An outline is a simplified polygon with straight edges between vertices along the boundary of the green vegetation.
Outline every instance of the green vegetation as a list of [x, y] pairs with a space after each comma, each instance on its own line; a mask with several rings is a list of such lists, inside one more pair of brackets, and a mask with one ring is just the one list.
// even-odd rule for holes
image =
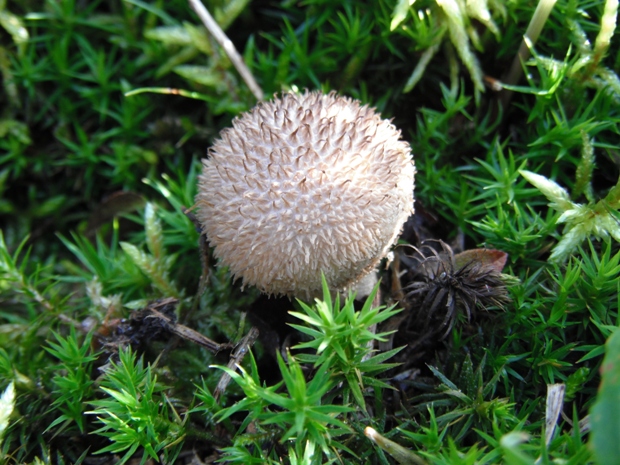
[[[277, 1], [211, 0], [205, 3], [242, 55], [265, 94], [305, 88], [335, 90], [376, 107], [399, 128], [412, 147], [417, 168], [415, 221], [406, 226], [391, 269], [382, 268], [380, 288], [362, 302], [325, 293], [316, 303], [269, 299], [232, 281], [226, 269], [217, 266], [185, 208], [193, 206], [200, 163], [211, 141], [240, 113], [256, 104], [253, 94], [184, 0], [141, 0], [0, 0], [0, 464], [113, 463], [130, 461], [268, 464], [550, 464], [619, 463], [617, 434], [620, 279], [620, 78], [620, 36], [616, 33], [617, 0], [558, 0], [523, 65], [519, 83], [506, 79], [537, 6], [530, 1], [400, 0]], [[563, 384], [562, 415], [546, 418], [548, 385]], [[460, 251], [485, 247], [499, 250], [489, 264], [480, 250], [463, 266]], [[470, 284], [490, 272], [500, 287], [484, 290]], [[264, 338], [231, 350], [256, 325]]]

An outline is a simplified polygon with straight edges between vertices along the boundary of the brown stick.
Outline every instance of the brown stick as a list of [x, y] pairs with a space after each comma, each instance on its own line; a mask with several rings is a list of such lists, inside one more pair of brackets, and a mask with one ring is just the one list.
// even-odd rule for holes
[[[522, 68], [523, 64], [530, 56], [530, 49], [536, 43], [553, 7], [557, 0], [540, 0], [529, 24], [517, 54], [507, 75], [502, 79], [503, 83], [513, 86], [517, 84], [522, 74]], [[500, 95], [501, 108], [505, 111], [512, 97], [513, 91], [508, 89], [504, 88]]]
[[151, 318], [156, 317], [164, 323], [167, 330], [179, 337], [199, 345], [216, 354], [217, 353], [223, 350], [232, 348], [232, 344], [228, 343], [218, 343], [206, 337], [194, 330], [186, 326], [177, 323], [167, 316], [152, 308], [151, 309]]
[[235, 67], [254, 95], [259, 101], [263, 99], [263, 91], [256, 81], [232, 42], [226, 35], [206, 8], [199, 0], [188, 0], [190, 6], [196, 13], [207, 29], [217, 42], [223, 49]]
[[[227, 367], [232, 370], [237, 370], [238, 365], [240, 364], [245, 356], [258, 338], [259, 332], [257, 328], [253, 327], [248, 332], [235, 347], [230, 357]], [[228, 373], [224, 372], [221, 377], [214, 392], [214, 396], [217, 400], [226, 389], [231, 380], [231, 377]]]

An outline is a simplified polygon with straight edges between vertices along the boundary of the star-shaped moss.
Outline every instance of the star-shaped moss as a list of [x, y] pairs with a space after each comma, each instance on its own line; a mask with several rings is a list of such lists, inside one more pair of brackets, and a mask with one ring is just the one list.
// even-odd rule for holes
[[572, 201], [567, 191], [555, 182], [541, 175], [525, 170], [519, 171], [527, 180], [541, 191], [550, 201], [549, 206], [562, 214], [556, 222], [565, 224], [562, 238], [554, 248], [548, 260], [554, 262], [562, 262], [587, 238], [592, 236], [605, 239], [610, 236], [620, 242], [620, 215], [618, 211], [620, 204], [620, 180], [609, 192], [606, 197], [596, 202], [590, 201], [586, 204], [579, 204]]

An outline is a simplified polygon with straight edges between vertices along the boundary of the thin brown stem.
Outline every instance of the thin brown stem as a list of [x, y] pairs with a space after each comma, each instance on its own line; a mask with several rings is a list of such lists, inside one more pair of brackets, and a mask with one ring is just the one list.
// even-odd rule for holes
[[[537, 41], [554, 5], [557, 0], [540, 0], [529, 24], [517, 54], [514, 59], [507, 75], [502, 79], [503, 83], [511, 86], [516, 85], [521, 77], [523, 69], [522, 68], [523, 64], [530, 56], [530, 50]], [[503, 89], [500, 97], [501, 107], [505, 110], [511, 99], [513, 91], [508, 89]]]
[[254, 95], [259, 101], [263, 99], [263, 92], [232, 42], [226, 35], [200, 0], [188, 0], [190, 6], [196, 13], [204, 25], [217, 42], [223, 49], [235, 67]]

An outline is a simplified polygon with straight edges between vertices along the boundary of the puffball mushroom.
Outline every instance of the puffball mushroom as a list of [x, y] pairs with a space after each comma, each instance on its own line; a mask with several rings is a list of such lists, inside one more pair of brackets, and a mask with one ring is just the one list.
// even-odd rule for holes
[[400, 139], [400, 131], [371, 108], [355, 100], [337, 95], [306, 91], [303, 95], [288, 93], [267, 102], [263, 102], [234, 120], [231, 128], [224, 129], [209, 151], [209, 157], [204, 159], [196, 202], [199, 209], [197, 215], [217, 258], [245, 285], [254, 285], [264, 293], [309, 298], [321, 294], [321, 272], [332, 290], [344, 290], [372, 271], [397, 239], [404, 223], [413, 210], [414, 166], [409, 144]]

